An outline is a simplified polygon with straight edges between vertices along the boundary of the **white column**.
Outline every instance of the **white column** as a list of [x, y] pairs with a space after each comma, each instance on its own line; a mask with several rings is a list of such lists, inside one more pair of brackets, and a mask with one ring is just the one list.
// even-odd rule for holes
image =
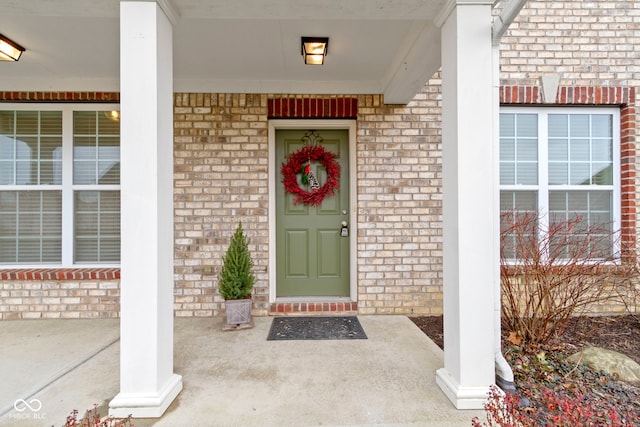
[[121, 180], [121, 307], [120, 392], [110, 403], [110, 415], [118, 417], [160, 417], [182, 389], [182, 377], [173, 373], [173, 141], [172, 24], [156, 2], [134, 2], [122, 1], [120, 7]]
[[495, 245], [495, 201], [494, 147], [492, 135], [493, 117], [496, 113], [492, 99], [491, 0], [459, 0], [454, 3], [442, 24], [442, 84], [443, 216], [444, 322], [444, 368], [437, 371], [436, 382], [458, 409], [480, 409], [486, 400], [490, 385], [494, 383], [494, 295], [494, 269], [499, 260]]

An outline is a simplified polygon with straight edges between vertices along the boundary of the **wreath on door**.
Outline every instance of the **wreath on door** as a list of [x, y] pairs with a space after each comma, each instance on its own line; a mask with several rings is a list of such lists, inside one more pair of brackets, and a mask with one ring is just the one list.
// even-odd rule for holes
[[[293, 201], [294, 205], [300, 203], [306, 205], [319, 206], [325, 197], [334, 195], [339, 188], [340, 166], [335, 159], [337, 155], [324, 149], [321, 145], [305, 145], [300, 149], [290, 154], [282, 165], [281, 171], [283, 176], [282, 182], [286, 192], [295, 196]], [[311, 168], [312, 162], [319, 162], [324, 168], [327, 175], [326, 181], [321, 187]], [[297, 175], [301, 175], [300, 179], [300, 183], [310, 188], [310, 191], [300, 186]]]

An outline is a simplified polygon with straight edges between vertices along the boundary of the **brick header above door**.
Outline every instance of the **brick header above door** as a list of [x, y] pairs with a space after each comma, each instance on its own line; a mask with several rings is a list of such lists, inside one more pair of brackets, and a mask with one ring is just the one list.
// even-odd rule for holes
[[121, 95], [117, 92], [40, 92], [34, 91], [30, 92], [10, 91], [0, 91], [0, 101], [5, 101], [9, 102], [16, 101], [23, 102], [25, 101], [34, 102], [95, 102], [119, 103]]
[[304, 119], [312, 118], [353, 119], [357, 118], [358, 108], [358, 102], [357, 98], [345, 97], [334, 98], [292, 97], [283, 97], [281, 98], [273, 98], [268, 100], [268, 117], [271, 119], [293, 119], [297, 118]]

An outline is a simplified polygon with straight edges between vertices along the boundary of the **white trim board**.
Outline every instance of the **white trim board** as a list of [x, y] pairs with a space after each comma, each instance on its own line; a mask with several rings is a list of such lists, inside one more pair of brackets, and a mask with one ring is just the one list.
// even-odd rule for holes
[[275, 138], [276, 130], [287, 129], [346, 129], [349, 133], [349, 181], [350, 203], [349, 221], [350, 227], [350, 301], [357, 301], [357, 224], [357, 218], [356, 157], [356, 120], [277, 120], [269, 120], [268, 133], [268, 161], [269, 166], [268, 181], [269, 203], [268, 215], [269, 239], [269, 303], [277, 303], [276, 292], [276, 240], [275, 187], [281, 182], [278, 178], [280, 169], [275, 164]]

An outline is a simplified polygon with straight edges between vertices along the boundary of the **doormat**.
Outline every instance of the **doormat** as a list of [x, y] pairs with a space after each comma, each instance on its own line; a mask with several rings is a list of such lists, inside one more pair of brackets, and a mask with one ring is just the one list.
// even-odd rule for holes
[[274, 317], [267, 340], [331, 340], [354, 339], [368, 339], [359, 321], [356, 316], [330, 317], [301, 317]]

